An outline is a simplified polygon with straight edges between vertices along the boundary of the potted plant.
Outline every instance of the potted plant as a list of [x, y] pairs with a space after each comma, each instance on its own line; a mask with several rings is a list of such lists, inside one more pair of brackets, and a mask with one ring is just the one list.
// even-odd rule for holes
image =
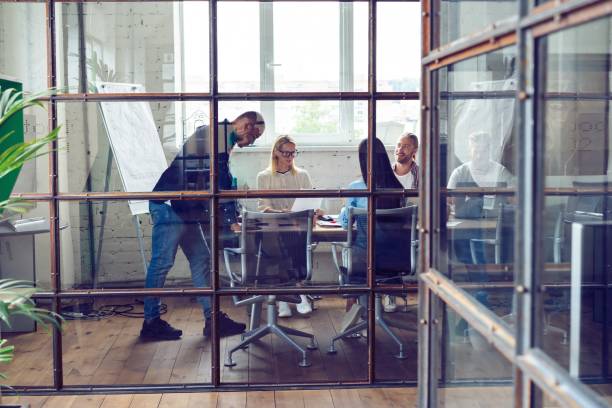
[[[21, 141], [15, 131], [15, 126], [23, 126], [21, 120], [17, 120], [25, 108], [36, 106], [43, 107], [38, 98], [48, 95], [48, 91], [27, 97], [22, 93], [13, 88], [4, 89], [0, 88], [0, 187], [0, 219], [7, 219], [11, 214], [24, 213], [33, 205], [19, 198], [10, 197], [13, 188], [19, 171], [25, 162], [48, 153], [47, 147], [49, 143], [57, 139], [59, 128], [54, 129], [44, 137], [27, 142]], [[31, 282], [9, 279], [0, 279], [0, 319], [10, 328], [11, 322], [11, 316], [20, 315], [30, 318], [46, 328], [50, 326], [60, 327], [63, 320], [60, 316], [51, 311], [38, 307], [32, 297], [38, 290]], [[0, 363], [8, 363], [12, 361], [15, 349], [0, 333]], [[0, 372], [0, 380], [5, 380], [6, 376]]]

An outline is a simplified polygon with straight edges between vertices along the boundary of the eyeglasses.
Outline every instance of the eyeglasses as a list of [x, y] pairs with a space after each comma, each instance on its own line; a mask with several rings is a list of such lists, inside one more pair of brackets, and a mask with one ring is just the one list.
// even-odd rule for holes
[[283, 157], [287, 158], [291, 157], [295, 157], [298, 155], [298, 151], [296, 150], [290, 151], [286, 151], [278, 149], [277, 150]]

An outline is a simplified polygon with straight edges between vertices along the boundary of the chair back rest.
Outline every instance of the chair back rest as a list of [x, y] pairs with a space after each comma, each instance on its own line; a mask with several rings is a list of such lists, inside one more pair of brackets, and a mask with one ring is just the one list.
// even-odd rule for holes
[[312, 270], [311, 249], [311, 241], [314, 210], [284, 213], [263, 213], [243, 210], [242, 215], [242, 227], [240, 239], [241, 253], [241, 284], [256, 286], [279, 286], [292, 285], [301, 280], [310, 279]]
[[[375, 215], [375, 229], [374, 233], [375, 255], [375, 264], [374, 268], [377, 279], [408, 274], [412, 271], [411, 262], [412, 245], [417, 236], [416, 228], [417, 206], [412, 206], [389, 209], [377, 209]], [[352, 265], [354, 274], [365, 274], [367, 239], [367, 209], [349, 208], [349, 225], [357, 224], [356, 235], [353, 245], [353, 252]], [[359, 251], [363, 252], [362, 256], [356, 255]]]
[[508, 205], [500, 204], [496, 228], [496, 239], [499, 244], [499, 254], [496, 255], [495, 263], [514, 263], [514, 241], [516, 224], [515, 219], [516, 210], [514, 205]]

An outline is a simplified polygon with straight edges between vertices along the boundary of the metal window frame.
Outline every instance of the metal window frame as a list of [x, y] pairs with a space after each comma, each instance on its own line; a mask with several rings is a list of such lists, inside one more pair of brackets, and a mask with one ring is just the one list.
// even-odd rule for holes
[[[440, 231], [437, 208], [441, 196], [451, 193], [428, 180], [420, 191], [427, 197], [423, 210], [423, 229], [434, 233], [425, 236], [423, 251], [430, 255], [422, 257], [420, 290], [419, 341], [419, 399], [421, 406], [437, 406], [437, 397], [440, 344], [436, 342], [436, 332], [432, 328], [439, 317], [435, 309], [445, 303], [466, 320], [514, 365], [514, 407], [537, 407], [543, 405], [542, 389], [564, 406], [607, 406], [605, 400], [586, 385], [575, 379], [539, 348], [540, 341], [536, 323], [542, 311], [541, 297], [536, 295], [545, 289], [538, 271], [545, 267], [544, 259], [534, 246], [541, 232], [539, 216], [545, 196], [587, 194], [575, 188], [553, 189], [545, 188], [542, 168], [543, 146], [537, 135], [541, 135], [543, 125], [539, 119], [536, 91], [543, 80], [537, 67], [536, 40], [543, 36], [612, 14], [612, 3], [601, 0], [585, 0], [551, 1], [535, 7], [532, 0], [518, 0], [516, 18], [493, 25], [480, 33], [463, 38], [424, 54], [422, 92], [424, 102], [422, 119], [425, 150], [422, 154], [427, 156], [431, 178], [435, 181], [438, 168], [436, 150], [440, 140], [437, 132], [436, 71], [443, 67], [510, 45], [517, 45], [519, 74], [516, 95], [517, 144], [518, 194], [519, 204], [515, 237], [516, 267], [515, 290], [517, 297], [517, 310], [516, 333], [498, 331], [499, 319], [435, 269], [436, 261], [435, 255]], [[427, 0], [423, 6], [423, 15], [430, 29], [428, 41], [439, 36], [436, 28], [439, 0]], [[593, 192], [609, 193], [607, 187]]]
[[[150, 295], [172, 297], [212, 296], [212, 324], [214, 336], [212, 342], [211, 383], [165, 384], [139, 384], [74, 386], [64, 384], [62, 344], [62, 333], [55, 328], [52, 333], [53, 384], [49, 386], [15, 386], [4, 394], [67, 394], [86, 393], [211, 391], [224, 390], [254, 390], [335, 387], [346, 387], [416, 385], [416, 381], [402, 380], [392, 381], [376, 379], [375, 370], [376, 362], [374, 346], [374, 295], [391, 290], [417, 292], [417, 284], [391, 285], [376, 285], [373, 278], [372, 263], [374, 255], [373, 244], [373, 222], [370, 216], [368, 235], [369, 276], [367, 285], [360, 287], [325, 286], [302, 288], [222, 288], [219, 281], [219, 259], [215, 256], [211, 257], [211, 286], [207, 288], [103, 289], [63, 289], [61, 283], [59, 224], [59, 208], [61, 203], [140, 199], [205, 199], [211, 203], [212, 253], [218, 253], [217, 212], [219, 200], [234, 198], [285, 197], [367, 197], [370, 202], [381, 196], [418, 197], [417, 191], [393, 190], [347, 190], [285, 191], [279, 190], [219, 191], [217, 184], [217, 160], [211, 160], [210, 190], [154, 193], [98, 192], [61, 192], [58, 178], [59, 160], [58, 143], [54, 141], [49, 159], [49, 193], [21, 193], [14, 196], [49, 204], [50, 230], [51, 290], [35, 294], [35, 298], [50, 301], [55, 312], [59, 312], [62, 300], [80, 298], [90, 299]], [[263, 383], [222, 383], [220, 376], [220, 343], [218, 333], [218, 315], [221, 297], [226, 296], [265, 293], [304, 293], [326, 295], [353, 294], [368, 294], [370, 299], [368, 310], [370, 325], [368, 341], [368, 372], [365, 380], [299, 382], [283, 384]], [[376, 135], [376, 101], [419, 100], [420, 92], [377, 92], [376, 87], [376, 11], [378, 2], [413, 2], [417, 0], [352, 0], [351, 2], [368, 2], [369, 9], [368, 46], [368, 92], [268, 92], [223, 93], [218, 91], [217, 18], [217, 3], [230, 0], [209, 0], [209, 64], [210, 92], [147, 93], [133, 94], [89, 94], [82, 85], [78, 93], [60, 93], [41, 99], [49, 104], [49, 128], [58, 126], [57, 115], [60, 104], [108, 101], [202, 101], [208, 103], [211, 128], [210, 148], [213, 153], [217, 151], [217, 126], [211, 126], [217, 122], [219, 102], [230, 101], [281, 101], [304, 100], [367, 101], [369, 110], [368, 125], [368, 137], [370, 141]], [[81, 6], [86, 3], [100, 0], [44, 0], [46, 14], [47, 84], [49, 88], [57, 88], [56, 4], [75, 3]], [[372, 164], [374, 155], [372, 149], [368, 149], [368, 164]], [[273, 0], [278, 1], [304, 1], [300, 0]], [[370, 171], [368, 182], [373, 179]], [[334, 2], [338, 0], [315, 0]], [[371, 216], [374, 209], [370, 206]], [[264, 3], [258, 0], [246, 0]]]

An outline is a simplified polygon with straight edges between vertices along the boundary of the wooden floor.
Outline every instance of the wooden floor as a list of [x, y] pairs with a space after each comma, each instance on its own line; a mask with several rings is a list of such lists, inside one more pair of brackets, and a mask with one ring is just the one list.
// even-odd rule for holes
[[[184, 332], [180, 341], [142, 342], [138, 336], [142, 323], [142, 319], [117, 316], [101, 320], [69, 321], [63, 335], [64, 385], [90, 385], [206, 383], [211, 381], [211, 342], [202, 338], [203, 319], [199, 305], [187, 298], [165, 299], [169, 306], [163, 318]], [[247, 349], [234, 353], [235, 367], [226, 367], [221, 364], [221, 382], [226, 383], [260, 383], [343, 382], [367, 379], [368, 355], [366, 338], [337, 341], [338, 352], [333, 355], [327, 353], [331, 338], [339, 333], [342, 320], [345, 315], [345, 299], [337, 297], [327, 297], [317, 302], [317, 308], [310, 317], [303, 317], [294, 312], [293, 318], [280, 320], [284, 325], [315, 334], [319, 345], [318, 350], [308, 352], [313, 366], [306, 368], [298, 367], [299, 353], [275, 336], [269, 335]], [[52, 386], [51, 343], [49, 334], [41, 331], [11, 336], [9, 340], [16, 346], [16, 357], [13, 363], [0, 369], [9, 376], [9, 384], [16, 386]], [[388, 315], [389, 319], [405, 320], [413, 329], [407, 330], [393, 329], [406, 345], [408, 358], [403, 360], [395, 359], [398, 347], [387, 334], [377, 328], [376, 343], [377, 356], [376, 375], [378, 379], [408, 380], [417, 381], [417, 365], [416, 300], [412, 299], [409, 310]], [[246, 321], [245, 308], [235, 308], [227, 298], [221, 309], [237, 320]], [[223, 358], [227, 349], [241, 340], [239, 336], [222, 339], [220, 348]], [[306, 341], [298, 340], [303, 346]]]
[[381, 388], [377, 389], [345, 389], [323, 390], [288, 391], [221, 392], [201, 393], [139, 394], [109, 395], [55, 396], [2, 397], [2, 404], [19, 403], [29, 403], [31, 408], [180, 408], [207, 408], [211, 407], [224, 408], [242, 408], [247, 407], [266, 408], [270, 407], [283, 408], [375, 408], [416, 407], [417, 388]]
[[[168, 304], [168, 312], [163, 318], [184, 331], [182, 340], [166, 342], [141, 342], [138, 336], [142, 323], [142, 319], [114, 316], [106, 319], [68, 322], [63, 333], [64, 385], [123, 385], [205, 383], [210, 382], [211, 366], [211, 342], [202, 338], [203, 321], [199, 304], [187, 298], [164, 299]], [[366, 379], [368, 363], [367, 338], [342, 340], [337, 343], [338, 353], [333, 355], [326, 353], [331, 338], [339, 332], [342, 319], [345, 315], [345, 299], [329, 296], [317, 302], [317, 310], [309, 317], [296, 316], [281, 320], [282, 324], [315, 334], [320, 348], [308, 353], [313, 366], [306, 368], [298, 367], [298, 353], [274, 336], [268, 336], [246, 349], [235, 353], [236, 367], [221, 366], [221, 383], [260, 383], [343, 382]], [[417, 389], [408, 387], [397, 389], [343, 389], [308, 391], [245, 392], [219, 392], [188, 394], [151, 394], [92, 396], [6, 397], [3, 402], [25, 401], [33, 407], [232, 407], [258, 406], [263, 407], [375, 407], [415, 406]], [[511, 380], [513, 368], [489, 345], [475, 346], [474, 338], [456, 330], [450, 330], [445, 350], [445, 378]], [[52, 386], [51, 339], [49, 333], [39, 330], [31, 333], [8, 335], [9, 341], [16, 346], [16, 357], [11, 364], [0, 367], [0, 371], [8, 375], [8, 384], [19, 386]], [[384, 316], [393, 320], [402, 320], [415, 329], [404, 330], [394, 329], [407, 347], [408, 359], [396, 360], [397, 346], [380, 328], [376, 329], [375, 372], [377, 379], [417, 381], [417, 343], [415, 298], [410, 298], [408, 309]], [[490, 387], [462, 387], [442, 388], [439, 394], [440, 405], [446, 407], [511, 407], [513, 394], [511, 385]], [[238, 320], [246, 321], [246, 309], [233, 307], [228, 298], [221, 303], [222, 310]], [[567, 345], [561, 345], [560, 334], [550, 333], [547, 340], [560, 352], [567, 350]], [[220, 349], [223, 358], [227, 349], [240, 340], [238, 336], [221, 340]], [[126, 303], [133, 299], [113, 299], [113, 303]], [[449, 328], [457, 328], [457, 322], [449, 318]], [[612, 389], [599, 390], [604, 395], [612, 395]]]

